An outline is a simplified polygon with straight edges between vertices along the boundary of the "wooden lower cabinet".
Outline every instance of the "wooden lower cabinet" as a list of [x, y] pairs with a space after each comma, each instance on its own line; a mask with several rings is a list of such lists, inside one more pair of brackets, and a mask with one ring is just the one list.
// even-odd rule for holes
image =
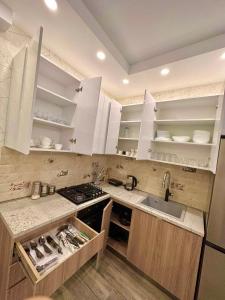
[[200, 255], [201, 250], [202, 238], [197, 235], [137, 209], [134, 209], [133, 211], [130, 235], [128, 249], [128, 260], [147, 275], [179, 299], [186, 300], [190, 300], [194, 299], [194, 294]]

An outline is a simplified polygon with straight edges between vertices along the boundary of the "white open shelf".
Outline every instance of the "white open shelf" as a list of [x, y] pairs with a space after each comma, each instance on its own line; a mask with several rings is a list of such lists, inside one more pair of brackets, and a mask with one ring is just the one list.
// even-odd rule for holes
[[130, 120], [128, 121], [123, 121], [119, 122], [122, 124], [120, 125], [129, 126], [139, 126], [141, 124], [141, 120]]
[[209, 143], [205, 143], [201, 144], [192, 142], [184, 142], [168, 141], [163, 141], [151, 140], [152, 142], [157, 143], [166, 143], [170, 144], [185, 145], [195, 146], [199, 146], [202, 147], [200, 146], [206, 147], [204, 146], [209, 147], [213, 146], [216, 144]]
[[190, 107], [194, 109], [195, 108], [197, 108], [201, 106], [206, 106], [210, 107], [213, 106], [215, 107], [218, 103], [218, 96], [216, 95], [212, 96], [208, 96], [192, 98], [177, 99], [173, 100], [157, 101], [156, 102], [157, 109], [161, 109], [178, 108], [188, 108]]
[[70, 150], [63, 150], [65, 149], [57, 150], [53, 148], [47, 149], [46, 149], [38, 147], [30, 147], [30, 151], [39, 152], [49, 152], [64, 153], [72, 153], [72, 151]]
[[188, 167], [196, 169], [205, 170], [209, 171], [211, 169], [208, 167], [200, 167], [196, 165], [192, 165], [179, 163], [167, 161], [161, 160], [151, 159], [151, 158], [148, 160], [155, 162], [163, 163], [167, 164], [171, 164], [179, 166]]
[[123, 140], [132, 141], [138, 141], [138, 138], [126, 137], [119, 137], [119, 140]]
[[154, 120], [154, 123], [158, 125], [204, 125], [213, 124], [215, 123], [215, 119], [167, 119], [169, 120], [165, 119], [162, 120], [158, 119], [159, 120]]
[[143, 109], [143, 103], [135, 103], [137, 104], [132, 104], [124, 105], [122, 106], [122, 110], [123, 112], [130, 111], [128, 112], [135, 111], [139, 111]]
[[48, 126], [61, 128], [68, 129], [73, 129], [74, 127], [67, 125], [51, 121], [35, 117], [33, 118], [34, 122], [41, 124], [48, 125]]
[[58, 106], [76, 106], [76, 103], [67, 98], [60, 95], [47, 89], [43, 87], [38, 85], [37, 88], [37, 98], [40, 99], [50, 102]]

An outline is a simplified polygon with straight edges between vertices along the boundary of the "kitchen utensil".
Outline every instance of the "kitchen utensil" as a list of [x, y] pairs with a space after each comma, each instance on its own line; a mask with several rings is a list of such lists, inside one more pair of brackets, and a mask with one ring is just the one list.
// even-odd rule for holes
[[172, 139], [176, 142], [186, 142], [190, 141], [191, 138], [188, 136], [172, 136]]
[[48, 254], [52, 254], [52, 250], [45, 244], [46, 240], [44, 236], [41, 236], [38, 241], [39, 241], [39, 243], [42, 247], [43, 245], [44, 251]]
[[55, 249], [57, 249], [58, 253], [63, 254], [62, 248], [61, 248], [59, 244], [56, 243], [54, 239], [50, 236], [47, 236], [46, 239], [49, 245], [53, 247]]
[[48, 194], [51, 195], [55, 194], [56, 188], [56, 186], [54, 185], [49, 185], [48, 190]]
[[38, 265], [36, 268], [37, 271], [40, 272], [44, 270], [48, 267], [54, 264], [58, 261], [58, 257], [54, 257], [54, 258], [50, 260], [46, 263], [42, 265]]
[[58, 233], [55, 235], [57, 235], [61, 232], [63, 231], [66, 235], [66, 239], [72, 244], [76, 247], [79, 248], [79, 244], [84, 244], [84, 240], [79, 238], [74, 234], [70, 231], [69, 226], [68, 224], [63, 224], [65, 225], [60, 226], [58, 230]]
[[34, 266], [36, 265], [36, 261], [35, 260], [31, 254], [30, 252], [30, 248], [28, 246], [24, 246], [24, 249], [30, 259]]
[[132, 191], [137, 185], [137, 178], [135, 176], [129, 175], [126, 177], [130, 180], [125, 184], [125, 189], [129, 191]]
[[48, 184], [44, 183], [41, 183], [41, 191], [40, 196], [43, 197], [48, 195]]
[[41, 251], [37, 248], [38, 244], [33, 240], [31, 240], [30, 243], [31, 249], [33, 249], [35, 251], [37, 258], [41, 259], [41, 258], [45, 257], [44, 256]]
[[63, 146], [62, 144], [55, 144], [55, 146], [54, 146], [56, 150], [61, 150]]
[[34, 201], [35, 200], [40, 198], [41, 188], [41, 182], [39, 181], [35, 181], [34, 183], [33, 181], [32, 190], [31, 197]]
[[130, 128], [126, 127], [124, 129], [124, 137], [127, 138], [129, 137], [129, 129]]

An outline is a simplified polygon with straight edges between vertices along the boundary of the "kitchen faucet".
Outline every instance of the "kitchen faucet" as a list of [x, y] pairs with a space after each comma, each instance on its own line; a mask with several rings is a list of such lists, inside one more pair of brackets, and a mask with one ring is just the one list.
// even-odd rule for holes
[[170, 196], [174, 196], [173, 195], [169, 190], [170, 185], [171, 175], [170, 171], [166, 171], [163, 177], [162, 187], [167, 190], [165, 192], [165, 197], [164, 199], [167, 203], [168, 201]]

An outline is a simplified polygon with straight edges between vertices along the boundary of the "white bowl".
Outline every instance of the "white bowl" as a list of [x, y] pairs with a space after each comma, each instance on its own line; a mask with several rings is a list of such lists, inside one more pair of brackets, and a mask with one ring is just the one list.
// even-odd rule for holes
[[172, 139], [176, 142], [186, 142], [190, 141], [190, 137], [188, 136], [172, 136]]

